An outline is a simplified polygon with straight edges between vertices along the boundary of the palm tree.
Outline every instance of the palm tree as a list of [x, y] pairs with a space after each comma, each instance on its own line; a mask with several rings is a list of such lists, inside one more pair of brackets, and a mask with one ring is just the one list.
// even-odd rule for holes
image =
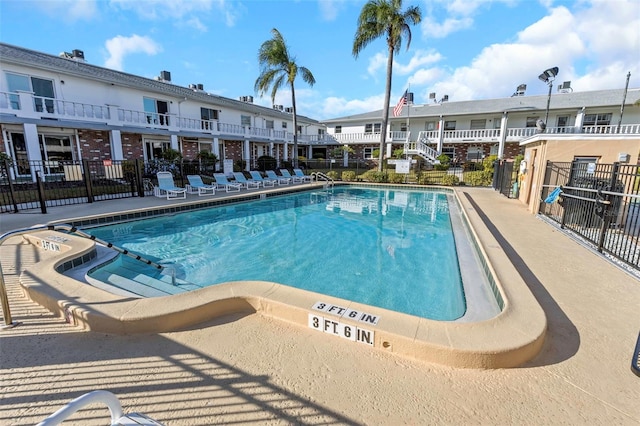
[[264, 42], [261, 46], [258, 53], [258, 58], [261, 69], [260, 74], [255, 83], [254, 89], [261, 96], [265, 94], [271, 86], [271, 99], [273, 104], [279, 88], [286, 84], [290, 86], [292, 100], [294, 143], [294, 157], [293, 165], [297, 168], [298, 160], [297, 127], [297, 115], [294, 82], [300, 71], [303, 80], [311, 86], [315, 85], [315, 79], [310, 70], [305, 67], [298, 66], [295, 60], [296, 58], [291, 55], [284, 39], [280, 32], [275, 28], [271, 30], [273, 38]]
[[372, 41], [382, 36], [386, 37], [388, 56], [386, 74], [386, 85], [382, 119], [378, 170], [382, 172], [382, 163], [384, 155], [388, 121], [392, 76], [393, 56], [399, 54], [404, 36], [407, 40], [407, 51], [411, 41], [411, 32], [409, 24], [415, 25], [421, 22], [421, 12], [418, 6], [412, 6], [402, 12], [402, 0], [369, 0], [363, 7], [358, 19], [358, 27], [354, 39], [352, 53], [356, 59], [361, 51]]

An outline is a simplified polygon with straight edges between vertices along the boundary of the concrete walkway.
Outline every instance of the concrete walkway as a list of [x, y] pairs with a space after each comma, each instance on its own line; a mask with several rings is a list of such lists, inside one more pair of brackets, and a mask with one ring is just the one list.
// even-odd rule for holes
[[[630, 371], [631, 355], [640, 329], [640, 282], [543, 221], [527, 213], [523, 205], [487, 189], [462, 189], [460, 197], [468, 197], [500, 244], [487, 249], [504, 251], [519, 271], [547, 315], [549, 329], [543, 349], [536, 358], [519, 368], [495, 370], [457, 369], [405, 359], [360, 345], [351, 345], [338, 338], [257, 315], [227, 317], [191, 330], [153, 335], [119, 336], [83, 331], [69, 325], [23, 297], [17, 283], [19, 273], [43, 256], [19, 238], [11, 238], [0, 250], [14, 321], [23, 322], [20, 326], [0, 332], [0, 425], [33, 425], [75, 397], [95, 389], [111, 390], [121, 400], [125, 413], [140, 411], [168, 425], [257, 424], [450, 425], [471, 424], [494, 425], [640, 425], [640, 379]], [[52, 208], [48, 215], [25, 213], [0, 215], [0, 231], [58, 219], [97, 214], [103, 209], [136, 208], [133, 203], [168, 202], [149, 198]], [[74, 416], [74, 425], [106, 424], [107, 410], [97, 405]]]

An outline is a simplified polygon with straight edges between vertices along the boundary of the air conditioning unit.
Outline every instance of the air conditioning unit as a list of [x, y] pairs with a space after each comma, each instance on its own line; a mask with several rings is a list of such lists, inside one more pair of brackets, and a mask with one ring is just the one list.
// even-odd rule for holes
[[250, 103], [253, 103], [253, 96], [246, 96], [246, 101]]
[[293, 108], [291, 107], [286, 107], [285, 110], [286, 113], [293, 113]]
[[72, 51], [73, 58], [84, 60], [85, 59], [84, 54], [85, 53], [81, 50], [75, 49]]
[[275, 105], [274, 103], [273, 108], [273, 109], [282, 111], [284, 107], [282, 106], [284, 105]]
[[202, 90], [200, 91], [204, 90], [204, 88], [203, 84], [197, 84], [197, 86], [196, 86], [198, 90]]
[[164, 81], [170, 82], [171, 80], [171, 73], [168, 71], [161, 71], [160, 76], [160, 78]]
[[198, 87], [194, 84], [189, 84], [189, 89], [196, 90], [197, 88]]

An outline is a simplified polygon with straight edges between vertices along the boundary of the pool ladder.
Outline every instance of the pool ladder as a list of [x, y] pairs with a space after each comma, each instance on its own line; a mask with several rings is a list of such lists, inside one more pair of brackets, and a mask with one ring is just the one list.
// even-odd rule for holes
[[314, 172], [312, 173], [311, 174], [312, 178], [316, 180], [317, 181], [321, 180], [325, 181], [325, 186], [329, 185], [333, 187], [335, 182], [332, 178], [321, 172]]

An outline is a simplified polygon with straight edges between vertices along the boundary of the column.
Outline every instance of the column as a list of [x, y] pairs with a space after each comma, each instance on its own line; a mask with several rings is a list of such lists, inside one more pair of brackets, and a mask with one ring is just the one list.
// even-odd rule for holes
[[506, 140], [507, 135], [507, 131], [508, 113], [505, 111], [502, 116], [500, 128], [500, 138], [498, 152], [498, 159], [503, 159]]
[[124, 160], [122, 145], [121, 132], [120, 130], [110, 130], [111, 147], [112, 159], [117, 160]]

